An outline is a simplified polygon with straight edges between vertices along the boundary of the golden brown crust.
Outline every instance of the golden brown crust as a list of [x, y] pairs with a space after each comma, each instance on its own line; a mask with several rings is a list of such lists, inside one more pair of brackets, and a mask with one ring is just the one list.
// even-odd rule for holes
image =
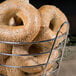
[[7, 75], [6, 68], [2, 66], [0, 66], [0, 74], [2, 74], [6, 76]]
[[[63, 24], [66, 20], [67, 22], [67, 19], [63, 12], [60, 11], [57, 7], [50, 5], [46, 5], [42, 6], [39, 10], [41, 17], [42, 21], [42, 25], [40, 31], [38, 35], [35, 39], [35, 41], [41, 41], [55, 38], [58, 30], [62, 23]], [[40, 45], [41, 47], [45, 47], [48, 48], [49, 51], [49, 48], [52, 48], [49, 46], [52, 46], [53, 42], [54, 41], [50, 41], [50, 42], [41, 43]], [[67, 28], [68, 25], [66, 23], [61, 30], [60, 29], [59, 36], [66, 32]], [[63, 36], [62, 38], [58, 39], [55, 45], [55, 47], [59, 45], [58, 44], [64, 40]]]
[[[27, 74], [21, 71], [20, 69], [16, 68], [4, 68], [5, 70], [1, 73], [3, 74], [6, 76], [16, 76], [14, 75], [19, 76], [41, 76], [43, 73], [43, 71], [42, 71], [38, 73], [27, 73]], [[7, 60], [6, 65], [12, 65], [13, 67], [14, 64], [12, 60], [12, 57], [11, 57]], [[49, 68], [47, 71], [47, 76], [51, 76], [50, 72], [54, 69], [53, 68]], [[1, 66], [1, 68], [2, 68], [2, 67]], [[5, 72], [6, 73], [4, 73], [4, 72]]]
[[[50, 22], [53, 25], [53, 29], [52, 29], [54, 32], [57, 32], [58, 29], [59, 29], [60, 26], [61, 26], [61, 24], [63, 24], [65, 21], [67, 21], [67, 19], [66, 16], [64, 14], [60, 9], [52, 5], [44, 5], [44, 6], [42, 6], [39, 10], [42, 18], [42, 26], [49, 27], [50, 26]], [[66, 32], [66, 28], [67, 26], [66, 26], [62, 29], [62, 33]], [[51, 29], [51, 28], [50, 29]]]
[[[10, 2], [7, 1], [5, 2], [0, 5], [0, 9], [2, 9], [0, 13], [1, 16], [0, 17], [1, 21], [0, 22], [3, 22], [3, 26], [1, 23], [0, 28], [0, 40], [5, 41], [11, 41], [15, 42], [13, 41], [20, 42], [21, 41], [22, 42], [27, 41], [25, 42], [30, 42], [31, 41], [35, 38], [38, 33], [40, 29], [41, 24], [40, 20], [41, 21], [40, 19], [40, 15], [37, 9], [35, 8], [30, 4], [26, 4], [13, 2], [9, 1]], [[15, 15], [16, 15], [20, 18], [22, 19], [24, 25], [22, 26], [14, 26], [12, 27], [6, 26], [8, 21], [10, 20], [10, 18], [14, 16]]]
[[[39, 73], [28, 73], [27, 75], [25, 74], [27, 76], [41, 76], [43, 73], [43, 71]], [[50, 76], [51, 76], [50, 72], [52, 72], [53, 68], [51, 68], [47, 70], [46, 72], [47, 74], [45, 75]]]
[[[12, 52], [12, 45], [11, 45], [0, 43], [0, 53], [11, 54]], [[0, 55], [0, 64], [5, 64], [8, 58], [8, 56], [6, 55]], [[0, 66], [0, 74], [2, 74], [6, 76], [7, 75], [6, 68], [2, 66]]]
[[[12, 45], [11, 45], [0, 43], [0, 53], [4, 53], [8, 54], [12, 53]], [[5, 59], [9, 56], [4, 55], [0, 55], [1, 57], [0, 58], [0, 62], [3, 61], [5, 61]], [[4, 60], [2, 60], [2, 59], [3, 59]]]
[[29, 3], [29, 0], [9, 0], [7, 1], [12, 1], [20, 3], [22, 2], [23, 3]]
[[[6, 68], [7, 76], [27, 76], [23, 73], [25, 72], [23, 72], [17, 68]], [[10, 65], [13, 66], [14, 64], [11, 57], [7, 60], [6, 65]]]
[[[51, 30], [50, 29], [45, 27], [46, 28], [41, 28], [41, 29], [39, 33], [35, 39], [35, 41], [42, 41], [52, 39], [56, 37], [56, 34]], [[38, 46], [42, 48], [43, 49], [45, 50], [43, 51], [50, 51], [51, 47], [52, 47], [53, 41], [48, 41], [50, 42], [39, 43]]]
[[[43, 71], [39, 73], [29, 74], [26, 76], [41, 76], [43, 73]], [[53, 68], [50, 68], [50, 69], [46, 71], [47, 75], [47, 76], [51, 76], [50, 72], [52, 72]]]

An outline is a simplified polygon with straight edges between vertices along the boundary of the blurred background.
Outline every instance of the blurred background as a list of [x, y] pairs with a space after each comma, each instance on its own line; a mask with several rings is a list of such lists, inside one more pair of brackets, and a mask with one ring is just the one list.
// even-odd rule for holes
[[[68, 19], [70, 24], [70, 28], [69, 33], [68, 40], [66, 48], [64, 55], [62, 64], [60, 74], [60, 76], [76, 76], [76, 4], [75, 0], [71, 1], [73, 0], [30, 0], [30, 3], [34, 5], [36, 8], [40, 8], [41, 6], [46, 4], [53, 5], [57, 6], [59, 8], [64, 12]], [[5, 0], [0, 0], [0, 2], [4, 1]]]

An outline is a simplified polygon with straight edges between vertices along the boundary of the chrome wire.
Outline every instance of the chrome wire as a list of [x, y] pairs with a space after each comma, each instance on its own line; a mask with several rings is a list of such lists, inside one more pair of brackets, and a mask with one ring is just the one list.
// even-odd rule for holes
[[43, 71], [43, 75], [41, 76], [47, 76], [45, 75], [46, 69], [47, 67], [51, 56], [52, 50], [53, 52], [54, 46], [55, 44], [59, 33], [61, 29], [64, 25], [64, 24], [68, 24], [68, 22], [64, 22], [60, 27], [57, 32], [56, 36], [51, 49], [48, 57], [47, 64], [46, 63], [45, 67]]

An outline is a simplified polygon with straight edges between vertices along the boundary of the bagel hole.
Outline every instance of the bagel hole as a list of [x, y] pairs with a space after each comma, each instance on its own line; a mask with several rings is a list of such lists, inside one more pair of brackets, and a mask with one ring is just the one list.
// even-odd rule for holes
[[17, 16], [14, 17], [16, 24], [16, 26], [22, 26], [23, 24], [23, 23], [22, 19]]
[[12, 26], [23, 26], [24, 25], [22, 19], [20, 17], [16, 16], [12, 17], [9, 21], [9, 25]]
[[[41, 53], [42, 50], [41, 47], [35, 44], [31, 45], [31, 47], [29, 49], [29, 54], [32, 54]], [[38, 56], [33, 56], [36, 57]]]
[[29, 75], [29, 73], [25, 72], [25, 75]]
[[50, 22], [50, 23], [49, 27], [52, 31], [54, 27], [52, 23]]

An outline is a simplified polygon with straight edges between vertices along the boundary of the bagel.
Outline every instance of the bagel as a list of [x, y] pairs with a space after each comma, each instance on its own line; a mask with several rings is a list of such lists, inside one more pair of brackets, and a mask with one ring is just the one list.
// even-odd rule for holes
[[[6, 1], [1, 4], [0, 5], [0, 9], [3, 9], [1, 10], [0, 11], [0, 22], [2, 22], [3, 24], [0, 23], [0, 40], [2, 41], [17, 42], [30, 42], [35, 38], [38, 33], [40, 29], [41, 23], [41, 18], [38, 10], [30, 4], [16, 3], [18, 2], [11, 1], [7, 2], [9, 1]], [[9, 20], [13, 17], [16, 16], [22, 20], [23, 22], [22, 26], [20, 23], [21, 26], [12, 26], [14, 27], [8, 26], [8, 24]]]
[[[41, 76], [43, 74], [43, 70], [42, 72], [34, 74], [29, 74], [26, 76]], [[48, 70], [47, 71], [48, 74], [45, 75], [50, 76], [51, 76], [50, 72], [52, 72], [53, 68], [51, 68]]]
[[10, 1], [14, 1], [18, 3], [20, 2], [21, 4], [21, 2], [24, 3], [29, 3], [29, 0], [7, 0]]
[[[0, 66], [0, 71], [1, 69], [0, 74], [3, 74], [5, 76], [27, 76], [23, 73], [25, 72], [20, 71], [19, 69], [15, 68], [6, 67]], [[13, 62], [11, 57], [7, 59], [6, 64], [7, 65], [13, 65]]]
[[[34, 56], [19, 56], [17, 57], [17, 56], [13, 56], [12, 59], [14, 61], [15, 66], [34, 66], [34, 65], [45, 64], [47, 61], [49, 54], [43, 54], [44, 55], [36, 56], [35, 58]], [[17, 54], [18, 55], [18, 54], [31, 54], [29, 53], [29, 47], [27, 47], [27, 50], [25, 46], [19, 46], [17, 45], [13, 47], [12, 54]], [[41, 66], [41, 67], [32, 67], [32, 68], [19, 68], [21, 70], [28, 73], [37, 73], [43, 71], [44, 68], [44, 66]], [[50, 58], [50, 62], [56, 59], [56, 58], [58, 58], [58, 51], [55, 51], [52, 54]], [[52, 68], [53, 64], [56, 62], [53, 62], [51, 64], [48, 64], [47, 71], [49, 68]], [[33, 49], [31, 50], [30, 51], [33, 51], [33, 53], [35, 52], [36, 53], [36, 50], [34, 52]], [[41, 50], [41, 49], [40, 49]], [[31, 52], [32, 53], [32, 52]], [[21, 63], [22, 62], [22, 63]]]
[[[12, 45], [0, 43], [0, 53], [2, 53], [11, 54], [12, 52]], [[0, 64], [5, 64], [8, 57], [7, 55], [0, 55]], [[2, 74], [6, 75], [6, 72], [5, 67], [0, 66], [0, 74]]]
[[[51, 28], [49, 29], [51, 29], [55, 32], [57, 32], [61, 25], [66, 21], [68, 21], [66, 17], [62, 11], [58, 8], [52, 5], [46, 5], [42, 6], [39, 10], [42, 18], [42, 26], [49, 27]], [[68, 26], [64, 26], [64, 28], [59, 32], [64, 33], [66, 32], [66, 27]], [[52, 26], [50, 26], [50, 24], [51, 22]]]
[[[3, 75], [12, 76], [41, 76], [43, 72], [32, 74], [34, 73], [25, 73], [20, 70], [17, 68], [6, 68], [5, 74]], [[13, 65], [14, 64], [11, 57], [7, 60], [6, 65]], [[51, 72], [52, 70], [52, 69], [51, 67], [48, 71], [47, 69], [47, 73]], [[46, 76], [51, 76], [49, 74]]]
[[3, 74], [5, 76], [7, 75], [6, 68], [2, 66], [0, 66], [0, 74]]
[[[52, 5], [46, 5], [42, 6], [40, 9], [39, 7], [40, 16], [41, 14], [42, 23], [41, 28], [39, 33], [35, 39], [35, 41], [40, 41], [47, 40], [55, 38], [58, 30], [62, 24], [66, 21], [68, 22], [67, 18], [66, 17], [62, 11], [58, 8]], [[53, 43], [53, 41], [48, 42], [42, 43], [41, 43], [38, 45], [42, 47], [43, 45], [43, 49], [45, 47], [50, 49], [50, 48]], [[59, 36], [65, 33], [66, 31], [67, 33], [67, 29], [68, 25], [66, 23], [61, 30], [60, 29]], [[59, 43], [63, 41], [65, 37], [61, 37], [63, 38], [57, 39], [55, 46], [56, 47], [57, 47]]]
[[[32, 74], [34, 73], [27, 73], [27, 74], [23, 72], [17, 68], [13, 68], [7, 67], [9, 68], [0, 66], [1, 73], [0, 71], [0, 73], [6, 76], [41, 76], [43, 72], [37, 73]], [[11, 57], [7, 59], [6, 64], [7, 65], [12, 65], [13, 67], [14, 64], [12, 60], [12, 57]], [[51, 67], [48, 71], [47, 69], [47, 73], [52, 71], [52, 69]], [[49, 74], [46, 76], [51, 76]]]
[[[12, 45], [11, 45], [0, 43], [0, 53], [5, 53], [9, 54], [12, 53]], [[4, 60], [6, 60], [8, 56], [4, 55], [0, 55], [0, 64], [4, 62], [6, 61]]]
[[[6, 75], [9, 76], [27, 76], [24, 74], [25, 73], [16, 68], [11, 68], [7, 67], [9, 68], [6, 67]], [[6, 65], [13, 65], [14, 64], [11, 57], [7, 60]]]
[[[12, 45], [4, 44], [4, 43], [0, 43], [0, 53], [8, 53], [9, 54], [11, 53], [12, 50]], [[5, 62], [8, 56], [5, 55], [2, 55], [0, 54], [0, 65], [1, 63]], [[0, 23], [2, 25], [5, 23], [3, 21], [1, 21], [1, 18], [0, 18]], [[2, 14], [0, 14], [0, 17]], [[0, 70], [0, 72], [2, 71]], [[4, 9], [4, 8], [1, 8]], [[0, 5], [2, 4], [2, 3]], [[1, 11], [1, 10], [0, 11]], [[1, 68], [2, 69], [2, 68]]]

